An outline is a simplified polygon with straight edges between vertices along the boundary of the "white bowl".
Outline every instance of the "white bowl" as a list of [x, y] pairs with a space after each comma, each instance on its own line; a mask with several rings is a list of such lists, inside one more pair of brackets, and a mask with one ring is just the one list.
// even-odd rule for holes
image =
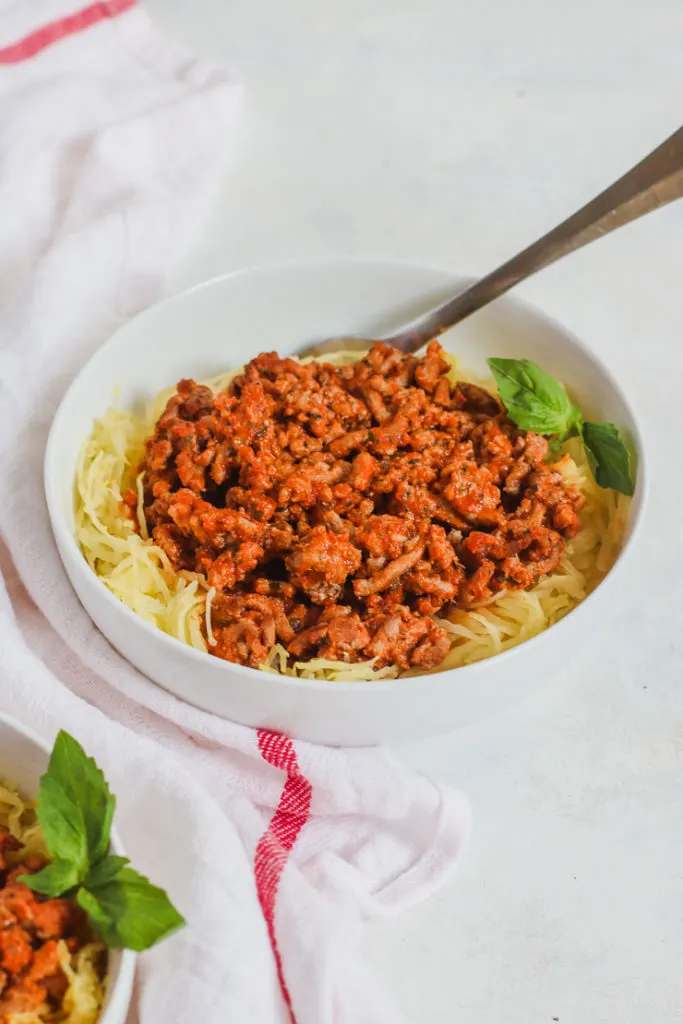
[[632, 411], [612, 375], [585, 346], [548, 317], [513, 298], [500, 300], [445, 335], [442, 343], [476, 371], [485, 371], [485, 356], [528, 357], [559, 378], [575, 393], [586, 415], [616, 422], [631, 438], [638, 454], [638, 485], [631, 507], [626, 544], [614, 568], [591, 596], [546, 633], [492, 659], [454, 670], [414, 678], [351, 684], [281, 677], [226, 662], [195, 650], [147, 624], [122, 604], [89, 569], [74, 538], [73, 484], [79, 452], [96, 419], [110, 407], [115, 384], [121, 405], [146, 399], [185, 376], [200, 379], [245, 362], [264, 350], [292, 353], [304, 342], [344, 332], [377, 336], [449, 296], [469, 282], [447, 271], [416, 265], [338, 260], [264, 267], [235, 273], [209, 282], [159, 304], [122, 327], [90, 360], [68, 389], [53, 423], [46, 452], [45, 491], [55, 537], [69, 578], [86, 610], [110, 642], [132, 663], [167, 690], [204, 709], [250, 726], [267, 728], [321, 743], [359, 745], [398, 740], [452, 729], [498, 709], [550, 675], [610, 610], [644, 509], [646, 468], [639, 432]]
[[[11, 717], [0, 713], [0, 778], [12, 782], [24, 797], [34, 799], [37, 795], [39, 779], [47, 768], [50, 751], [49, 746], [36, 734]], [[122, 1024], [126, 1021], [132, 990], [136, 957], [131, 950], [110, 950], [108, 954], [108, 972], [107, 993], [103, 1009], [98, 1019], [98, 1024]], [[112, 829], [111, 850], [118, 855], [126, 855], [116, 831]]]

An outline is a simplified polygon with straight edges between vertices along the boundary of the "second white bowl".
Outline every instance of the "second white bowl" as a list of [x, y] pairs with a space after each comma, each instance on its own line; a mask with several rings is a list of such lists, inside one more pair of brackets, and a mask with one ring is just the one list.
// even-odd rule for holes
[[[0, 714], [0, 778], [14, 784], [24, 798], [36, 799], [40, 776], [46, 771], [51, 749], [38, 735], [10, 717]], [[122, 1024], [126, 1021], [132, 992], [136, 958], [131, 950], [110, 950], [108, 954], [107, 989], [105, 1003], [97, 1024]], [[125, 852], [117, 833], [113, 829], [111, 839], [111, 849], [115, 854], [123, 856]]]

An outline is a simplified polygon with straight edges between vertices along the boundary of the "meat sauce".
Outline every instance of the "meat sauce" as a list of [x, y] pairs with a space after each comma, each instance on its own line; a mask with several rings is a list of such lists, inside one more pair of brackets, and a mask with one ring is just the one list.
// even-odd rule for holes
[[428, 669], [439, 665], [449, 648], [449, 637], [432, 616], [482, 603], [503, 589], [528, 588], [558, 566], [566, 539], [576, 535], [583, 498], [547, 461], [548, 441], [535, 433], [521, 431], [508, 419], [497, 398], [475, 385], [446, 379], [451, 368], [438, 342], [432, 342], [423, 357], [407, 356], [379, 342], [354, 365], [303, 364], [270, 353], [258, 356], [219, 394], [190, 380], [181, 380], [147, 443], [144, 471], [144, 512], [154, 541], [165, 551], [174, 567], [202, 573], [216, 592], [212, 605], [213, 655], [235, 662], [259, 667], [277, 641], [298, 661], [318, 657], [355, 662], [375, 658], [377, 666]]
[[0, 1021], [8, 1020], [15, 1015], [35, 1011], [44, 1004], [54, 1010], [59, 1009], [68, 984], [60, 962], [58, 943], [63, 939], [71, 953], [77, 952], [90, 937], [85, 916], [78, 906], [65, 899], [50, 899], [36, 894], [23, 883], [18, 881], [19, 876], [35, 873], [43, 868], [47, 862], [40, 857], [33, 856], [11, 866], [6, 856], [21, 850], [21, 843], [4, 829], [0, 834]]

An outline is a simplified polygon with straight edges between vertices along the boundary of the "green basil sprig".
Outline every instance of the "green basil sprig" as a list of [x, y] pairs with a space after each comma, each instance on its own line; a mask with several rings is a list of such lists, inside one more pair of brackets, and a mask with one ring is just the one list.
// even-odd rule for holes
[[65, 731], [60, 731], [56, 739], [46, 772], [40, 779], [37, 804], [37, 815], [52, 861], [36, 874], [20, 876], [20, 880], [33, 890], [49, 897], [74, 897], [86, 913], [93, 928], [108, 946], [143, 951], [169, 935], [184, 924], [184, 920], [171, 903], [166, 893], [129, 866], [129, 859], [108, 853], [115, 801], [102, 772], [93, 759], [88, 757], [78, 742]]
[[497, 382], [500, 397], [510, 417], [521, 429], [552, 437], [551, 446], [556, 447], [570, 436], [580, 435], [596, 482], [603, 488], [612, 488], [630, 496], [634, 490], [634, 477], [630, 451], [618, 428], [610, 423], [584, 421], [581, 413], [559, 382], [528, 360], [489, 358], [487, 362]]
[[582, 438], [590, 466], [597, 483], [604, 488], [611, 487], [627, 495], [632, 495], [634, 487], [630, 453], [617, 427], [610, 423], [592, 422], [584, 422], [582, 430]]

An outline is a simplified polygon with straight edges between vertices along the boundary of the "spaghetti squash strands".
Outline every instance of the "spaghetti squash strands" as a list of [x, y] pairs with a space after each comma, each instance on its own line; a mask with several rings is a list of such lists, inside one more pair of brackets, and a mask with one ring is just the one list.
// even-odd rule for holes
[[[143, 456], [145, 441], [175, 389], [170, 387], [155, 398], [141, 415], [114, 407], [95, 423], [78, 464], [75, 501], [76, 537], [91, 568], [120, 600], [148, 622], [202, 652], [212, 643], [211, 606], [212, 591], [199, 573], [175, 572], [162, 549], [148, 536], [142, 500], [142, 475], [136, 472]], [[616, 492], [598, 487], [592, 476], [581, 442], [576, 437], [565, 443], [555, 467], [567, 482], [579, 488], [585, 497], [579, 533], [567, 543], [559, 566], [530, 589], [501, 591], [480, 606], [436, 617], [435, 621], [447, 631], [452, 646], [438, 670], [460, 667], [495, 655], [533, 637], [567, 614], [593, 590], [616, 561], [624, 532], [629, 499]], [[359, 682], [396, 677], [399, 673], [395, 667], [375, 668], [375, 661], [349, 663], [318, 658], [291, 662], [283, 645], [275, 644], [261, 668], [266, 671], [290, 676], [335, 681]], [[465, 372], [455, 357], [449, 379], [472, 382], [495, 394], [495, 382]], [[232, 371], [205, 382], [214, 392], [224, 389], [239, 371]], [[136, 494], [135, 516], [141, 533], [122, 503], [122, 494], [130, 489]], [[327, 361], [346, 364], [358, 361], [359, 353], [341, 352]], [[403, 675], [421, 674], [414, 669]]]

